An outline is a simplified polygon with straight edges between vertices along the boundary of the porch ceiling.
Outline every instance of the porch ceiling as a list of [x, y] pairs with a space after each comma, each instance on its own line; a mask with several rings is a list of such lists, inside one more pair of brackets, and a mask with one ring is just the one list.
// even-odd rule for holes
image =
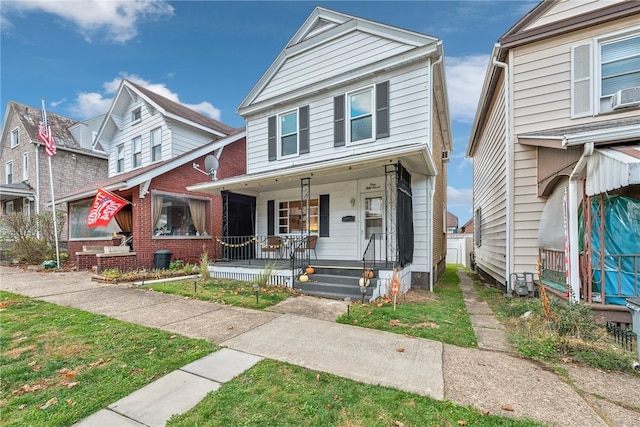
[[593, 155], [588, 158], [587, 168], [586, 193], [590, 196], [632, 185], [640, 184], [640, 145], [619, 147], [621, 146], [604, 149], [596, 149]]
[[384, 175], [384, 166], [401, 162], [410, 172], [428, 175], [436, 175], [435, 164], [425, 145], [421, 144], [414, 145], [394, 148], [319, 162], [302, 164], [272, 171], [244, 175], [216, 181], [203, 183], [188, 187], [186, 190], [200, 192], [218, 194], [222, 191], [230, 191], [236, 193], [256, 196], [262, 192], [280, 190], [299, 187], [301, 178], [311, 178], [311, 186], [372, 178]]

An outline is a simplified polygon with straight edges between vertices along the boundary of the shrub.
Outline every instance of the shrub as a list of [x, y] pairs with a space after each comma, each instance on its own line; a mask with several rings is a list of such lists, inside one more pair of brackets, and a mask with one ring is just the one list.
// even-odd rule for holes
[[[18, 212], [10, 214], [4, 215], [1, 220], [1, 225], [5, 232], [4, 239], [11, 244], [11, 251], [18, 261], [38, 264], [49, 259], [56, 259], [56, 237], [54, 231], [53, 219], [51, 213], [44, 212], [39, 214], [26, 214], [22, 212]], [[58, 229], [58, 233], [61, 234], [65, 221], [65, 214], [61, 213], [56, 216]]]
[[200, 260], [200, 264], [199, 268], [201, 276], [201, 279], [206, 280], [210, 280], [211, 278], [210, 272], [208, 268], [209, 264], [208, 255], [208, 251], [207, 253], [206, 251], [202, 253]]

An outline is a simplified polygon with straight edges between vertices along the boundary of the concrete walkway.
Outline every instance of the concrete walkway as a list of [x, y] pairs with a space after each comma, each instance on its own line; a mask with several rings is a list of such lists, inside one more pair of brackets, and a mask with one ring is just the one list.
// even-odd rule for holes
[[[138, 289], [122, 285], [102, 284], [91, 281], [90, 273], [27, 272], [13, 268], [0, 267], [1, 289], [8, 291], [188, 336], [210, 340], [224, 348], [163, 377], [80, 422], [77, 426], [162, 426], [173, 414], [186, 412], [211, 392], [264, 358], [282, 361], [366, 383], [390, 387], [478, 408], [483, 411], [508, 416], [533, 418], [552, 425], [565, 426], [631, 425], [640, 418], [640, 396], [632, 391], [640, 385], [640, 378], [611, 374], [597, 375], [577, 389], [540, 365], [513, 355], [502, 327], [494, 318], [488, 306], [479, 300], [468, 276], [460, 271], [461, 285], [481, 350], [455, 347], [434, 341], [334, 323], [335, 317], [346, 310], [343, 302], [307, 297], [291, 298], [267, 312], [237, 308]], [[588, 377], [580, 367], [570, 371], [571, 380]], [[622, 384], [620, 389], [611, 390], [610, 383]]]

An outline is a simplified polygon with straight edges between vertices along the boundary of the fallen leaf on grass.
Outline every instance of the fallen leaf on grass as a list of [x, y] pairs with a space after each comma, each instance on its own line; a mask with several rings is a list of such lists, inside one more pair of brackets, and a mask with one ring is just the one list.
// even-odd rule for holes
[[73, 379], [75, 376], [76, 375], [72, 372], [69, 372], [65, 373], [65, 378], [69, 379]]
[[72, 406], [76, 404], [76, 402], [75, 402], [71, 399], [67, 399], [66, 402], [68, 405]]
[[25, 404], [21, 404], [18, 408], [19, 410], [23, 410], [25, 409], [27, 405]]
[[501, 409], [505, 411], [514, 411], [514, 408], [510, 405], [506, 404], [501, 406]]
[[51, 398], [53, 399], [48, 400], [45, 404], [41, 405], [37, 405], [39, 409], [44, 410], [58, 403], [58, 398], [56, 397]]
[[173, 339], [177, 337], [177, 335], [172, 335], [171, 334], [170, 339]]
[[457, 423], [460, 426], [467, 426], [467, 422], [463, 420], [458, 420]]
[[316, 377], [316, 381], [320, 381], [320, 374], [317, 374]]
[[96, 361], [90, 364], [89, 367], [95, 367], [101, 365], [105, 363], [105, 360], [102, 358], [101, 358]]
[[72, 388], [77, 386], [81, 383], [79, 382], [72, 382], [66, 385], [67, 388]]
[[37, 364], [37, 361], [31, 361], [33, 362], [29, 362], [28, 365], [29, 366], [31, 367]]
[[24, 385], [18, 389], [12, 392], [12, 395], [17, 396], [25, 394], [34, 392], [39, 390], [43, 390], [47, 388], [47, 386], [42, 384], [36, 384], [32, 386], [31, 386], [27, 384]]
[[331, 410], [333, 408], [332, 404], [327, 404], [326, 407], [327, 409]]
[[403, 423], [400, 421], [394, 420], [392, 423], [393, 426], [400, 427], [404, 427], [404, 423]]
[[147, 354], [149, 355], [153, 354], [156, 349], [155, 347], [150, 349], [149, 350]]

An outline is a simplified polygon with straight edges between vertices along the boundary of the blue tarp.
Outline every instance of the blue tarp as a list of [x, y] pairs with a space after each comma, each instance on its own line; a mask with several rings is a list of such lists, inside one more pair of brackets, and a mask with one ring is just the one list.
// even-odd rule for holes
[[[636, 287], [640, 281], [638, 275], [640, 271], [640, 200], [622, 196], [604, 196], [604, 264], [605, 304], [626, 305], [626, 297], [637, 296]], [[591, 237], [592, 250], [591, 263], [593, 278], [593, 293], [601, 293], [602, 278], [601, 251], [603, 247], [600, 234], [600, 225], [601, 221], [600, 210], [600, 197], [592, 197], [591, 214], [592, 218]]]

